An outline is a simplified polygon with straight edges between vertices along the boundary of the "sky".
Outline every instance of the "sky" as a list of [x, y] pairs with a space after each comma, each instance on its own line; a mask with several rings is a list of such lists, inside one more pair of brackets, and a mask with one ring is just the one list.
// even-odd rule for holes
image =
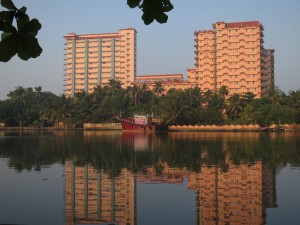
[[9, 92], [20, 86], [27, 88], [41, 86], [43, 91], [50, 91], [57, 95], [63, 94], [64, 54], [64, 35], [73, 32], [78, 34], [118, 32], [119, 29], [132, 28], [137, 29], [137, 75], [180, 73], [186, 75], [186, 68], [194, 68], [194, 31], [212, 29], [212, 24], [219, 21], [231, 22], [258, 21], [264, 26], [264, 48], [275, 49], [275, 84], [286, 93], [290, 90], [300, 90], [300, 76], [299, 72], [300, 58], [300, 31], [299, 27], [300, 21], [300, 0], [294, 0], [170, 0], [175, 8], [168, 14], [169, 18], [167, 24], [160, 24], [154, 21], [151, 25], [144, 25], [141, 18], [142, 14], [141, 10], [128, 8], [126, 0], [87, 0], [83, 1], [73, 0], [42, 0], [14, 0], [17, 7], [26, 6], [30, 18], [36, 18], [41, 22], [42, 27], [37, 36], [43, 51], [40, 57], [23, 61], [16, 56], [6, 63], [0, 62], [0, 100], [6, 99]]

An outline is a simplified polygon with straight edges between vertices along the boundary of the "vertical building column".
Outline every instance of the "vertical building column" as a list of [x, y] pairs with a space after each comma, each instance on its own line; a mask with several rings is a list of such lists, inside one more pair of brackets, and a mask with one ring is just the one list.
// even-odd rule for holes
[[84, 91], [87, 92], [88, 92], [88, 84], [89, 68], [88, 70], [89, 59], [88, 54], [89, 56], [89, 40], [87, 39], [85, 39], [85, 82]]
[[76, 66], [76, 39], [73, 39], [72, 42], [72, 95], [73, 97], [75, 93], [75, 89], [76, 83], [75, 84], [76, 79], [75, 75], [76, 71], [75, 72]]
[[84, 167], [84, 212], [85, 218], [87, 221], [88, 217], [88, 166], [87, 163]]
[[115, 177], [114, 177], [112, 178], [111, 179], [111, 221], [113, 221], [114, 223], [115, 219]]
[[213, 62], [214, 78], [214, 88], [216, 92], [218, 90], [217, 86], [218, 88], [217, 81], [217, 63], [216, 50], [217, 42], [216, 44], [217, 36], [217, 32], [214, 32], [214, 37], [213, 44], [214, 42], [213, 51]]
[[101, 200], [102, 192], [101, 194], [102, 190], [101, 186], [102, 182], [101, 175], [101, 169], [98, 173], [98, 218], [99, 222], [101, 219], [102, 207], [102, 202], [101, 204], [102, 198]]
[[102, 77], [101, 73], [102, 55], [102, 40], [100, 37], [98, 40], [98, 86], [101, 86], [102, 82], [101, 77]]
[[74, 220], [75, 216], [75, 169], [74, 162], [72, 159], [71, 164], [71, 215], [72, 221]]
[[112, 42], [111, 47], [112, 50], [111, 55], [111, 79], [113, 79], [114, 81], [115, 77], [115, 38], [112, 38], [111, 41]]

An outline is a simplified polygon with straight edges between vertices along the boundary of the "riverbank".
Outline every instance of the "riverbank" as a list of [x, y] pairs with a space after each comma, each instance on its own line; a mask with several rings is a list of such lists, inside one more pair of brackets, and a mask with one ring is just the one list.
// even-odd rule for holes
[[[273, 131], [300, 131], [300, 124], [297, 125], [293, 124], [276, 125], [272, 125], [268, 127], [262, 127], [257, 124], [253, 125], [169, 125], [169, 131], [196, 131], [203, 132], [218, 131], [222, 132], [226, 131], [231, 132], [252, 132]], [[58, 130], [122, 130], [121, 123], [84, 123], [82, 128], [77, 128], [55, 127], [4, 127], [0, 127], [0, 130]]]

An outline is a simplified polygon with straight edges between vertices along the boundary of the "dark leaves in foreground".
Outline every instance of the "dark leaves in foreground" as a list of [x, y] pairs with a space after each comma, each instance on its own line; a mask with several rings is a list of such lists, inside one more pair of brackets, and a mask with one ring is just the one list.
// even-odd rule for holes
[[174, 8], [170, 1], [171, 0], [127, 0], [127, 3], [131, 9], [132, 8], [139, 7], [143, 12], [142, 18], [145, 24], [148, 25], [152, 23], [155, 20], [160, 23], [166, 23], [168, 19], [168, 17], [165, 13], [170, 11]]
[[[36, 37], [35, 37], [42, 26], [37, 19], [30, 20], [28, 15], [26, 13], [27, 8], [23, 6], [18, 10], [11, 0], [1, 0], [1, 5], [8, 10], [0, 12], [0, 31], [2, 31], [1, 39], [0, 44], [0, 61], [5, 62], [9, 61], [11, 58], [17, 54], [21, 59], [26, 60], [37, 57], [41, 54], [42, 50], [40, 46]], [[14, 19], [16, 22], [16, 26], [14, 26]]]

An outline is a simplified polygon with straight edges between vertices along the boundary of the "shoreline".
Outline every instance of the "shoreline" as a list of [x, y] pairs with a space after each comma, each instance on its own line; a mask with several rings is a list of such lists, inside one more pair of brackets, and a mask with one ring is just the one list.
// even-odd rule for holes
[[[223, 126], [217, 125], [170, 125], [167, 132], [185, 132], [183, 131], [190, 132], [289, 132], [300, 131], [300, 124], [294, 125], [296, 124], [287, 124], [283, 125], [272, 125], [268, 127], [261, 127], [258, 125], [221, 125]], [[81, 128], [54, 127], [0, 127], [0, 131], [71, 131], [69, 130], [78, 131], [122, 131], [122, 126], [118, 123], [109, 123], [105, 124], [88, 124]]]

